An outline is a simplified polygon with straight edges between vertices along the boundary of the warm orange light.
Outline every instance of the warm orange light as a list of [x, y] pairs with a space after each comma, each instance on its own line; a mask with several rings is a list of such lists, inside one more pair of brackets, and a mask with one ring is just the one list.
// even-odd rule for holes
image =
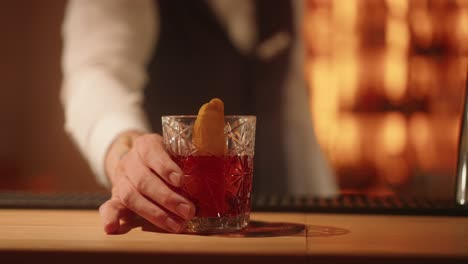
[[406, 122], [402, 114], [398, 113], [389, 113], [384, 117], [381, 131], [380, 142], [382, 142], [382, 147], [388, 155], [398, 155], [402, 153], [405, 149], [407, 143], [407, 139]]
[[361, 0], [357, 1], [329, 0], [309, 0], [305, 22], [306, 44], [308, 53], [306, 73], [311, 93], [311, 109], [319, 143], [338, 172], [340, 179], [354, 177], [356, 171], [368, 179], [367, 183], [357, 186], [349, 185], [348, 188], [366, 188], [384, 182], [396, 187], [411, 183], [410, 177], [430, 174], [429, 181], [438, 175], [449, 175], [455, 160], [458, 129], [458, 119], [460, 98], [458, 88], [463, 89], [468, 59], [468, 0], [445, 1], [441, 0]]
[[336, 65], [337, 69], [337, 75], [339, 76], [338, 83], [340, 100], [340, 104], [345, 108], [351, 108], [355, 103], [358, 90], [358, 58], [355, 56], [348, 56], [342, 59], [342, 62]]
[[415, 42], [419, 45], [423, 47], [427, 47], [431, 44], [433, 37], [434, 31], [434, 27], [428, 9], [428, 5], [427, 0], [421, 1], [412, 1], [411, 3], [414, 7], [409, 18], [412, 26], [413, 34]]
[[405, 18], [406, 15], [408, 11], [408, 1], [406, 0], [386, 0], [386, 3], [389, 10], [390, 15], [401, 18]]
[[361, 152], [361, 133], [359, 129], [358, 121], [354, 115], [350, 114], [344, 115], [339, 119], [337, 134], [335, 138], [337, 139], [332, 150], [337, 153], [337, 157], [342, 164], [356, 164], [360, 161], [362, 153]]
[[384, 78], [385, 88], [385, 92], [388, 98], [395, 102], [401, 101], [405, 94], [407, 85], [407, 59], [406, 54], [398, 51], [390, 50], [386, 52], [385, 61]]
[[407, 52], [409, 44], [409, 32], [406, 17], [408, 7], [408, 3], [406, 1], [398, 0], [387, 0], [387, 5], [389, 9], [389, 15], [386, 22], [386, 29], [385, 33], [386, 41], [386, 49], [384, 67], [384, 86], [387, 97], [391, 100], [397, 102], [401, 101], [405, 94], [407, 85]]
[[429, 120], [427, 116], [422, 114], [413, 114], [409, 120], [409, 136], [412, 143], [414, 147], [415, 153], [415, 158], [419, 167], [424, 171], [429, 171], [436, 161], [434, 160], [435, 156], [434, 139], [431, 132], [430, 124]]
[[468, 7], [468, 1], [464, 0], [455, 0], [455, 2], [456, 2], [458, 6], [462, 7], [466, 7], [464, 8]]
[[333, 0], [333, 19], [336, 24], [340, 26], [336, 30], [345, 31], [354, 31], [355, 23], [357, 19], [357, 11], [358, 3], [351, 1]]
[[[468, 6], [465, 6], [463, 9], [458, 12], [457, 13], [455, 17], [456, 21], [456, 27], [454, 33], [455, 39], [459, 47], [458, 46], [459, 51], [468, 51]], [[468, 1], [465, 2], [468, 3]]]
[[329, 15], [327, 10], [321, 9], [317, 9], [319, 10], [314, 10], [314, 12], [305, 16], [305, 21], [304, 28], [305, 34], [304, 34], [308, 49], [309, 49], [315, 54], [327, 54], [329, 50], [331, 43], [331, 28], [329, 25]]
[[436, 82], [435, 78], [437, 77], [436, 67], [432, 64], [434, 63], [428, 59], [421, 56], [413, 56], [410, 61], [411, 81], [411, 87], [412, 87], [410, 91], [413, 96], [421, 98], [431, 93], [434, 85]]
[[311, 87], [313, 87], [311, 95], [311, 107], [313, 119], [316, 124], [316, 132], [319, 142], [323, 143], [327, 146], [330, 146], [331, 140], [331, 136], [336, 128], [337, 122], [336, 123], [338, 108], [338, 94], [335, 77], [331, 62], [326, 58], [318, 58], [311, 62], [309, 70]]
[[429, 121], [427, 116], [423, 114], [413, 114], [409, 120], [409, 133], [411, 142], [415, 145], [418, 152], [424, 152], [430, 144], [430, 130]]
[[392, 19], [388, 19], [386, 27], [386, 41], [388, 48], [393, 49], [399, 49], [406, 52], [409, 42], [409, 34], [407, 22], [403, 20]]
[[403, 185], [408, 181], [409, 177], [409, 168], [407, 160], [401, 157], [392, 157], [385, 160], [385, 162], [380, 164], [383, 167], [380, 167], [381, 171], [381, 176], [385, 179], [386, 183], [390, 184], [392, 186], [399, 186]]

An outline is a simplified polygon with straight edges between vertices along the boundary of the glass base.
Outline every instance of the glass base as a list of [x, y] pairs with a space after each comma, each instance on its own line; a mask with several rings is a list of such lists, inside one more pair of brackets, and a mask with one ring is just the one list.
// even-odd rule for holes
[[196, 217], [191, 220], [187, 223], [186, 231], [190, 233], [225, 233], [238, 231], [244, 228], [248, 225], [250, 218], [250, 213], [247, 213], [236, 216], [230, 217], [211, 217], [213, 218], [205, 217]]

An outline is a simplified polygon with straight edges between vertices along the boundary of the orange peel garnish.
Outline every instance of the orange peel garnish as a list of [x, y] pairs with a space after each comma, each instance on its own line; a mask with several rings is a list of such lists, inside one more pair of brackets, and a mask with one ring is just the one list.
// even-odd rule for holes
[[223, 155], [227, 152], [224, 131], [224, 104], [222, 100], [215, 98], [204, 104], [200, 109], [194, 125], [192, 139], [193, 142], [197, 148], [197, 155]]

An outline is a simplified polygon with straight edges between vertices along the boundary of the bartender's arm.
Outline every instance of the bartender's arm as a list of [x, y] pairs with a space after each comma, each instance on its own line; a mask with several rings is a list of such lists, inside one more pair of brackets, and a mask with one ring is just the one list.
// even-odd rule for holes
[[71, 0], [67, 5], [63, 29], [63, 56], [62, 60], [63, 80], [61, 97], [65, 110], [66, 129], [90, 164], [93, 171], [102, 184], [112, 189], [112, 198], [101, 206], [100, 211], [104, 224], [104, 228], [107, 233], [118, 233], [121, 219], [134, 214], [141, 216], [160, 228], [172, 232], [180, 232], [186, 220], [192, 218], [195, 212], [194, 204], [171, 190], [167, 185], [180, 186], [182, 171], [170, 158], [163, 148], [161, 136], [157, 134], [151, 134], [142, 108], [143, 90], [147, 77], [145, 67], [150, 58], [158, 31], [157, 9], [153, 1], [109, 0]]

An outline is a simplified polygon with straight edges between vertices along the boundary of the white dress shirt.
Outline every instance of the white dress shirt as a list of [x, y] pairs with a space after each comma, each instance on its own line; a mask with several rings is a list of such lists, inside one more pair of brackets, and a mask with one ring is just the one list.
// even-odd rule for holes
[[[100, 183], [110, 186], [104, 171], [104, 162], [107, 149], [119, 133], [129, 130], [151, 131], [142, 106], [143, 100], [143, 89], [148, 78], [146, 68], [158, 39], [159, 27], [158, 6], [152, 0], [70, 0], [67, 6], [62, 31], [64, 44], [62, 61], [63, 79], [61, 99], [65, 109], [66, 131], [70, 134], [89, 163]], [[242, 53], [254, 53], [262, 59], [267, 60], [292, 43], [293, 53], [287, 81], [287, 91], [284, 101], [285, 117], [287, 126], [285, 146], [288, 166], [288, 179], [291, 193], [302, 194], [329, 195], [337, 192], [333, 175], [321, 153], [315, 138], [309, 111], [306, 87], [302, 74], [303, 52], [300, 39], [292, 40], [285, 32], [279, 32], [263, 43], [257, 43], [254, 10], [251, 0], [206, 0], [236, 48]], [[300, 28], [302, 1], [292, 1], [295, 3], [296, 27]]]

